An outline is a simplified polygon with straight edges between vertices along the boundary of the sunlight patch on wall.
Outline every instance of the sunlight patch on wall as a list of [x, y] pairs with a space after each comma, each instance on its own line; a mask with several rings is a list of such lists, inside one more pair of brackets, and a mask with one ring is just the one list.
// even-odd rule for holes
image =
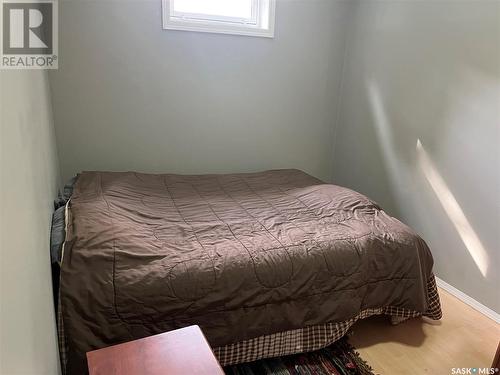
[[372, 111], [375, 121], [377, 135], [378, 139], [381, 144], [382, 151], [388, 165], [391, 174], [396, 174], [399, 168], [398, 163], [398, 159], [395, 152], [393, 144], [394, 142], [390, 124], [387, 113], [386, 113], [380, 92], [378, 88], [373, 81], [369, 81], [368, 88], [368, 93]]
[[385, 168], [386, 168], [391, 184], [391, 191], [394, 196], [396, 204], [401, 207], [400, 202], [404, 202], [412, 198], [408, 193], [408, 182], [410, 179], [409, 172], [407, 168], [402, 167], [400, 159], [395, 147], [395, 141], [391, 123], [385, 107], [382, 95], [378, 86], [373, 80], [368, 79], [367, 88], [368, 99], [370, 104], [376, 136], [379, 143], [383, 158]]
[[472, 227], [459, 204], [444, 180], [435, 167], [424, 148], [419, 138], [416, 145], [418, 164], [447, 215], [453, 224], [471, 256], [483, 276], [486, 277], [489, 263], [488, 255], [478, 236]]

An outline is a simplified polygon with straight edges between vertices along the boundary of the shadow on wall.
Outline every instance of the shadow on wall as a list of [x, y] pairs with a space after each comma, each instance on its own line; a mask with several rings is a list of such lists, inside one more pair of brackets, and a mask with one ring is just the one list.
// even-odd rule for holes
[[402, 206], [406, 202], [410, 202], [414, 207], [422, 203], [415, 200], [409, 182], [413, 180], [412, 172], [415, 172], [415, 166], [418, 167], [417, 173], [423, 174], [451, 223], [456, 231], [483, 277], [486, 277], [490, 262], [488, 254], [457, 200], [425, 150], [420, 139], [416, 139], [416, 156], [411, 151], [406, 155], [416, 159], [416, 166], [407, 165], [396, 150], [392, 128], [378, 87], [373, 80], [368, 80], [367, 91], [376, 129], [377, 139], [383, 154], [384, 163], [389, 173], [393, 195]]

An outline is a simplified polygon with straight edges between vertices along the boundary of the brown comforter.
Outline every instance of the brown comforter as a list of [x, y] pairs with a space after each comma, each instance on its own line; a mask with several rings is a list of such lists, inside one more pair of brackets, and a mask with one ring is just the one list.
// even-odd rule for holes
[[85, 372], [85, 351], [193, 324], [200, 325], [212, 346], [219, 346], [266, 334], [328, 322], [346, 320], [365, 308], [393, 306], [424, 312], [427, 306], [426, 282], [431, 274], [433, 259], [425, 242], [408, 227], [385, 213], [375, 202], [352, 190], [324, 183], [298, 170], [278, 170], [248, 174], [186, 176], [169, 174], [159, 175], [131, 173], [85, 172], [79, 176], [70, 204], [70, 215], [61, 276], [61, 303], [68, 350], [68, 369], [70, 374]]

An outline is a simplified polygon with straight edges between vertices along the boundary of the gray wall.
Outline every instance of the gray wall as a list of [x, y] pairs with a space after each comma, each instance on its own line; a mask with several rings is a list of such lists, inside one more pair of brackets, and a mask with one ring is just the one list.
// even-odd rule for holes
[[[334, 181], [365, 193], [420, 232], [430, 245], [435, 259], [435, 271], [439, 277], [494, 310], [500, 311], [499, 275], [500, 263], [500, 133], [499, 97], [500, 90], [500, 3], [495, 1], [362, 1], [356, 10], [348, 44], [339, 124], [336, 134], [334, 165]], [[419, 139], [422, 147], [416, 147]]]
[[332, 168], [333, 129], [344, 50], [344, 30], [350, 5], [347, 1], [317, 0], [278, 0], [275, 39], [161, 30], [161, 0], [112, 1], [64, 0], [60, 2], [60, 51], [59, 70], [50, 73], [58, 144], [64, 180], [82, 170], [132, 170], [158, 172], [199, 173], [248, 171], [291, 167], [300, 168], [320, 178], [330, 179]]
[[1, 173], [0, 240], [0, 374], [55, 374], [59, 372], [59, 365], [51, 283], [49, 248], [49, 237], [52, 209], [52, 202], [56, 195], [59, 175], [47, 76], [46, 72], [2, 71], [0, 75], [1, 149], [0, 169]]

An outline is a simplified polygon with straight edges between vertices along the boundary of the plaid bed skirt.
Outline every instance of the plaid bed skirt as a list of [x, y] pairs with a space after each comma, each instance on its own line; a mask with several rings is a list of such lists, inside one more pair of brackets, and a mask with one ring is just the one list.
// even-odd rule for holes
[[[326, 347], [344, 336], [357, 321], [375, 315], [390, 315], [392, 324], [397, 324], [414, 317], [425, 316], [438, 321], [442, 316], [440, 301], [434, 275], [431, 275], [427, 283], [428, 307], [425, 313], [418, 312], [402, 308], [390, 306], [363, 310], [352, 318], [341, 322], [331, 322], [319, 325], [309, 326], [293, 330], [284, 331], [268, 335], [261, 336], [220, 347], [212, 348], [220, 364], [224, 366], [254, 361], [265, 358], [276, 357], [317, 350]], [[61, 310], [61, 306], [59, 304], [58, 315], [58, 332], [61, 363], [64, 375], [66, 373], [66, 357], [67, 349]]]

